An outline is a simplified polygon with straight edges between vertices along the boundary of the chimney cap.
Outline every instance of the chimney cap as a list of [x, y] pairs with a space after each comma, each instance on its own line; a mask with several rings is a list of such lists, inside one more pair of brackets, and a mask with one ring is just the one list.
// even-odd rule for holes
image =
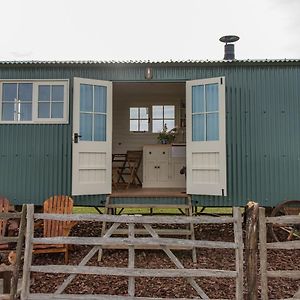
[[227, 36], [223, 36], [218, 40], [220, 41], [227, 44], [228, 43], [232, 43], [238, 41], [240, 38], [238, 36], [234, 35], [225, 35]]

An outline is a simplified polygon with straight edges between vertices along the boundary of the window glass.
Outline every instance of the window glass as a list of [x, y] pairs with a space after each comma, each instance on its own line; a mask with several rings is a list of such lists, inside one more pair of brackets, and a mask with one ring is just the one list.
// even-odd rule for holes
[[163, 119], [163, 108], [162, 104], [161, 106], [156, 106], [158, 105], [152, 107], [152, 118], [155, 119]]
[[[25, 121], [29, 121], [37, 124], [41, 118], [43, 122], [47, 120], [55, 120], [60, 123], [65, 122], [66, 114], [65, 110], [67, 98], [66, 89], [66, 82], [61, 81], [61, 83], [54, 80], [52, 81], [15, 82], [0, 82], [2, 86], [2, 92], [0, 105], [2, 106], [2, 110], [1, 121], [10, 121], [14, 122]], [[34, 90], [37, 90], [36, 94], [32, 94]]]
[[3, 103], [2, 108], [2, 120], [7, 121], [13, 121], [14, 119], [14, 103]]
[[149, 121], [148, 108], [146, 107], [130, 107], [129, 111], [130, 119], [130, 131], [133, 132], [146, 132], [148, 131]]
[[2, 94], [2, 101], [15, 101], [16, 98], [17, 100], [17, 89], [18, 85], [15, 83], [3, 83], [2, 89], [3, 87]]
[[38, 108], [38, 117], [41, 118], [49, 118], [50, 116], [50, 102], [41, 102], [43, 103], [39, 103]]
[[138, 115], [139, 108], [135, 107], [131, 107], [130, 110], [130, 119], [138, 119], [138, 117], [139, 113]]
[[48, 85], [39, 85], [38, 90], [38, 101], [50, 101], [50, 86]]
[[139, 121], [137, 120], [130, 120], [130, 131], [138, 131], [138, 127]]
[[204, 112], [205, 108], [204, 105], [204, 86], [202, 85], [198, 85], [200, 86], [193, 86], [192, 89], [192, 112], [195, 113], [199, 113]]
[[164, 118], [173, 119], [175, 118], [175, 106], [173, 105], [167, 105], [165, 106], [164, 107]]
[[51, 104], [51, 118], [63, 118], [63, 103], [59, 102], [55, 102]]
[[19, 86], [19, 92], [18, 99], [21, 101], [26, 101], [31, 102], [32, 100], [32, 84], [30, 83], [20, 83]]
[[21, 103], [20, 105], [19, 112], [20, 110], [19, 116], [20, 114], [19, 119], [21, 121], [30, 121], [32, 118], [32, 104], [30, 103]]
[[104, 114], [100, 114], [98, 115], [94, 115], [94, 140], [97, 141], [106, 141], [106, 115]]
[[205, 134], [204, 136], [205, 130], [205, 123], [204, 114], [196, 114], [192, 116], [192, 140], [195, 141], [204, 141], [205, 139]]
[[64, 86], [62, 85], [53, 85], [52, 88], [52, 101], [55, 102], [64, 102]]
[[164, 125], [166, 125], [168, 131], [174, 128], [175, 126], [175, 106], [173, 105], [155, 105], [153, 106], [152, 107], [152, 132], [155, 133], [160, 132], [164, 127]]
[[206, 111], [209, 112], [213, 112], [218, 111], [218, 85], [216, 84], [210, 84], [205, 86], [206, 96]]
[[92, 114], [88, 113], [80, 113], [80, 133], [81, 137], [80, 139], [84, 141], [92, 141], [93, 134], [92, 123]]
[[211, 113], [207, 114], [207, 140], [210, 141], [218, 140], [219, 138], [219, 114], [217, 113]]
[[93, 86], [91, 85], [84, 84], [80, 84], [80, 111], [85, 112], [93, 112]]
[[192, 141], [212, 141], [219, 140], [219, 101], [218, 84], [209, 84], [205, 85], [194, 86], [192, 89]]
[[[92, 85], [84, 84], [80, 84], [80, 130], [81, 140], [86, 141], [106, 141], [106, 122], [107, 100], [107, 88], [103, 86]], [[60, 113], [58, 107], [56, 113]]]
[[107, 109], [106, 107], [106, 103], [107, 87], [103, 86], [95, 86], [94, 89], [94, 111], [97, 112], [106, 113]]
[[153, 133], [157, 133], [161, 131], [163, 129], [164, 125], [164, 124], [163, 120], [154, 120], [153, 118], [152, 123], [152, 131]]

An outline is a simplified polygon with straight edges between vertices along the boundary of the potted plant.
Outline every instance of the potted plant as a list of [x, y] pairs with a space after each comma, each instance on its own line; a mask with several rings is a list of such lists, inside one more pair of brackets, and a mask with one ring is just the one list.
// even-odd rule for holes
[[172, 143], [175, 139], [177, 131], [177, 129], [176, 127], [168, 131], [167, 125], [165, 123], [164, 126], [160, 133], [159, 134], [157, 138], [160, 143], [163, 144], [168, 144]]

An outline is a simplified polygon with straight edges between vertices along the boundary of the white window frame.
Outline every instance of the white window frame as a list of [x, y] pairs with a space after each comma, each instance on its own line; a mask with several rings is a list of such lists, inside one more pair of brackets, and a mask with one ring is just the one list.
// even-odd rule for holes
[[[174, 127], [176, 127], [176, 105], [174, 104], [154, 104], [156, 105], [151, 105], [151, 133], [156, 134], [160, 132], [154, 132], [153, 129], [153, 121], [156, 120], [162, 120], [164, 125], [165, 123], [165, 121], [168, 120], [174, 120]], [[154, 118], [153, 115], [153, 107], [155, 106], [162, 106], [163, 108], [163, 117], [161, 118]], [[165, 118], [165, 112], [164, 114], [165, 108], [165, 106], [173, 106], [174, 108], [174, 118]], [[172, 129], [174, 128], [168, 128], [168, 131]]]
[[[44, 79], [46, 80], [40, 79], [26, 80], [10, 79], [2, 79], [0, 82], [0, 124], [69, 124], [69, 79]], [[23, 83], [32, 83], [33, 87], [32, 96], [32, 120], [23, 121], [13, 120], [2, 120], [2, 89], [4, 83], [14, 83], [18, 84]], [[38, 118], [38, 89], [39, 85], [64, 85], [64, 91], [63, 118]]]
[[[129, 109], [129, 132], [132, 133], [147, 133], [149, 132], [150, 124], [150, 108], [147, 106], [130, 106]], [[130, 121], [132, 120], [137, 120], [138, 122], [138, 128], [140, 129], [140, 121], [143, 120], [147, 120], [148, 124], [148, 130], [144, 131], [142, 130], [130, 130]], [[131, 118], [130, 113], [130, 109], [132, 108], [138, 108], [138, 118]], [[148, 118], [141, 118], [140, 115], [140, 109], [142, 108], [146, 108], [148, 111]]]

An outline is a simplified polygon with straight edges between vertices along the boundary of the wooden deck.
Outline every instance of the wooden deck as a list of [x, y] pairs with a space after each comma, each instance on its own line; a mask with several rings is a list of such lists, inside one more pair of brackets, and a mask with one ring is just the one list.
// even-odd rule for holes
[[113, 190], [111, 195], [110, 196], [110, 197], [117, 198], [150, 198], [154, 198], [152, 197], [158, 198], [162, 197], [165, 198], [187, 198], [188, 196], [185, 189], [183, 188], [146, 188], [139, 187], [135, 188], [131, 188], [127, 189], [123, 188], [119, 188], [115, 190]]

